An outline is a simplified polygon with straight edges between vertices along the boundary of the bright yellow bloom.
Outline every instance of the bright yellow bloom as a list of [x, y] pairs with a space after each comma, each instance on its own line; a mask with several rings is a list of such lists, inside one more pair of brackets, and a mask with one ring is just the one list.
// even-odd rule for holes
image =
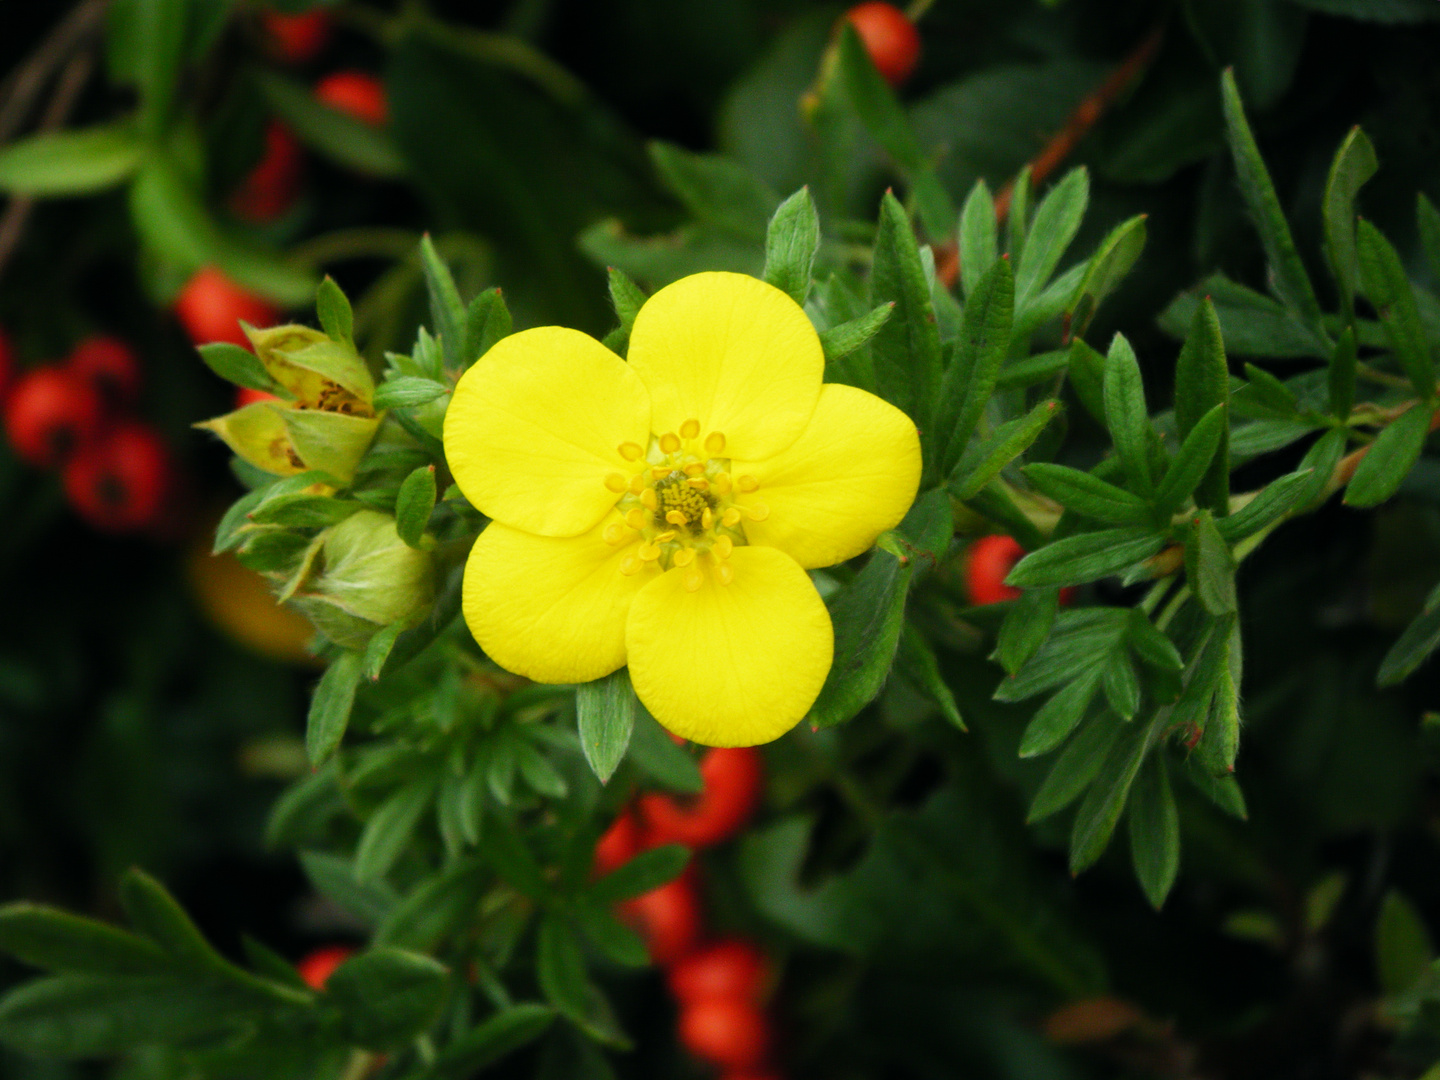
[[627, 363], [582, 332], [556, 327], [535, 328], [503, 339], [461, 377], [447, 412], [443, 439], [453, 476], [468, 499], [493, 520], [473, 546], [464, 577], [463, 613], [480, 646], [501, 666], [540, 682], [590, 682], [627, 664], [639, 699], [672, 733], [711, 746], [753, 745], [776, 739], [807, 714], [825, 680], [834, 654], [830, 617], [805, 570], [832, 565], [866, 551], [881, 532], [898, 524], [915, 498], [920, 472], [919, 434], [908, 416], [872, 394], [841, 384], [822, 385], [824, 356], [805, 312], [785, 293], [757, 279], [731, 272], [690, 275], [656, 293], [640, 310], [632, 330]]

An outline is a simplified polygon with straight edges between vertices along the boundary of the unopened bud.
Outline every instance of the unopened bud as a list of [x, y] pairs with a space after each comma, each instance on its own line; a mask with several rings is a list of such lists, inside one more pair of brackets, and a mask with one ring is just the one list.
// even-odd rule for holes
[[298, 408], [287, 402], [268, 401], [251, 404], [231, 413], [194, 425], [217, 434], [238, 457], [265, 472], [285, 476], [311, 470], [321, 470], [342, 481], [348, 481], [373, 440], [380, 423], [378, 418]]
[[300, 407], [369, 417], [373, 415], [373, 379], [364, 361], [350, 344], [333, 341], [321, 332], [301, 325], [291, 324], [263, 329], [245, 326], [245, 331], [259, 359], [271, 377], [292, 394]]

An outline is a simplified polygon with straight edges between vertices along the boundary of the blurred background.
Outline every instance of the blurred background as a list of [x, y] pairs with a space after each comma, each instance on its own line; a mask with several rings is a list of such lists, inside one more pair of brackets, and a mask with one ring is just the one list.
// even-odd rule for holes
[[[800, 0], [523, 0], [483, 3], [80, 2], [5, 6], [0, 21], [0, 343], [0, 611], [0, 899], [31, 898], [113, 917], [115, 876], [134, 863], [165, 879], [223, 950], [252, 933], [291, 957], [355, 931], [312, 896], [290, 853], [265, 850], [262, 823], [277, 792], [306, 767], [300, 736], [315, 668], [305, 657], [306, 630], [236, 563], [209, 556], [209, 529], [239, 492], [222, 445], [189, 425], [234, 408], [234, 391], [200, 363], [192, 343], [234, 336], [236, 321], [312, 320], [313, 282], [329, 272], [355, 301], [358, 339], [369, 358], [408, 346], [426, 303], [416, 244], [429, 231], [467, 294], [498, 283], [521, 327], [557, 322], [601, 335], [612, 323], [603, 268], [616, 264], [649, 289], [699, 268], [759, 271], [762, 237], [747, 214], [697, 216], [667, 147], [725, 155], [736, 164], [736, 205], [812, 185], [829, 242], [864, 241], [881, 193], [906, 177], [855, 116], [808, 118], [800, 102], [819, 86], [841, 6]], [[1246, 825], [1186, 806], [1186, 867], [1164, 916], [1150, 912], [1121, 864], [1064, 881], [1061, 836], [1019, 825], [1038, 774], [1014, 755], [1020, 724], [988, 698], [998, 673], [975, 646], [946, 654], [974, 732], [960, 749], [978, 834], [1038, 850], [1041, 867], [1118, 988], [1186, 1035], [1157, 1037], [1128, 1059], [1076, 1064], [1031, 1035], [991, 1029], [975, 987], [942, 979], [915, 955], [858, 989], [821, 965], [798, 980], [809, 1004], [795, 1025], [823, 1046], [826, 996], [854, 992], [875, 1006], [855, 1038], [871, 1048], [906, 1044], [910, 1072], [930, 1076], [967, 1061], [979, 1076], [1177, 1075], [1194, 1036], [1224, 1076], [1406, 1075], [1367, 1035], [1336, 1048], [1336, 1031], [1377, 993], [1370, 947], [1378, 897], [1398, 887], [1430, 918], [1440, 904], [1434, 759], [1416, 751], [1416, 718], [1437, 703], [1433, 673], [1385, 695], [1372, 689], [1376, 664], [1440, 571], [1440, 477], [1419, 469], [1406, 497], [1372, 518], [1333, 507], [1245, 563], [1248, 730], [1239, 772], [1252, 812]], [[1124, 328], [1156, 388], [1164, 388], [1177, 346], [1162, 315], [1177, 295], [1214, 271], [1263, 288], [1263, 256], [1237, 196], [1216, 86], [1231, 65], [1304, 256], [1317, 261], [1321, 195], [1332, 154], [1351, 125], [1364, 124], [1382, 164], [1361, 205], [1427, 279], [1415, 233], [1415, 192], [1440, 200], [1440, 5], [1430, 0], [941, 0], [915, 4], [919, 65], [893, 82], [955, 203], [981, 178], [997, 191], [1029, 161], [1049, 175], [1086, 165], [1093, 195], [1078, 250], [1133, 213], [1149, 214], [1145, 259], [1092, 328], [1092, 342]], [[5, 146], [42, 131], [88, 133], [49, 162], [5, 156]], [[2, 1055], [0, 1076], [72, 1076]], [[137, 165], [137, 129], [164, 149]]]

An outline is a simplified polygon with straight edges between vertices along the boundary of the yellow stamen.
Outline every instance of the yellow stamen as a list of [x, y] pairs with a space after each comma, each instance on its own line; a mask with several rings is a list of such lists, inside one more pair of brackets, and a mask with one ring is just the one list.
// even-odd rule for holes
[[695, 561], [696, 556], [695, 549], [686, 547], [675, 553], [672, 560], [672, 565], [676, 567], [684, 567], [689, 565]]
[[685, 466], [683, 470], [686, 476], [691, 477], [697, 477], [703, 475], [705, 470], [704, 466], [698, 463], [692, 463]]
[[632, 554], [626, 556], [620, 564], [619, 569], [622, 574], [626, 576], [632, 576], [640, 570], [642, 566], [640, 559], [636, 555]]
[[688, 522], [688, 518], [684, 513], [678, 510], [670, 510], [665, 515], [665, 520], [669, 523], [678, 526], [685, 526]]
[[644, 543], [638, 549], [637, 554], [640, 560], [645, 561], [653, 561], [658, 559], [661, 553], [660, 545], [653, 543]]
[[667, 530], [656, 535], [653, 541], [657, 544], [667, 543], [675, 539], [677, 532], [673, 530]]
[[709, 481], [703, 477], [692, 477], [687, 480], [688, 487], [700, 491], [706, 491], [710, 486]]
[[691, 418], [683, 422], [680, 428], [680, 434], [683, 438], [690, 439], [696, 438], [699, 434], [701, 426], [699, 420]]
[[628, 487], [629, 493], [641, 496], [643, 502], [643, 493], [646, 489], [643, 474], [637, 474], [632, 477]]
[[657, 481], [666, 478], [673, 470], [667, 466], [657, 466], [652, 468], [651, 473], [652, 478]]
[[734, 580], [734, 568], [732, 564], [728, 562], [721, 562], [716, 568], [716, 575], [719, 581], [723, 585], [728, 585]]
[[709, 434], [706, 438], [704, 444], [706, 451], [713, 455], [717, 455], [723, 452], [726, 444], [726, 439], [723, 433], [717, 431]]
[[768, 505], [762, 503], [758, 503], [745, 507], [745, 511], [751, 520], [759, 522], [767, 519], [770, 513]]
[[736, 483], [738, 490], [744, 493], [751, 493], [758, 490], [760, 485], [757, 480], [752, 476], [747, 474], [739, 477]]
[[639, 494], [640, 501], [645, 508], [654, 511], [658, 509], [658, 498], [653, 488], [645, 487]]
[[621, 544], [626, 539], [627, 531], [626, 526], [618, 522], [616, 522], [607, 526], [603, 533], [603, 538], [606, 543], [613, 546]]
[[629, 485], [629, 481], [621, 474], [616, 472], [607, 475], [604, 481], [605, 487], [609, 490], [618, 494], [626, 491]]
[[683, 584], [686, 591], [692, 593], [698, 591], [702, 586], [704, 582], [704, 573], [698, 568], [694, 568], [685, 576]]
[[713, 484], [716, 494], [723, 497], [729, 495], [732, 489], [732, 481], [729, 474], [722, 471], [715, 476], [713, 480]]
[[638, 507], [633, 507], [625, 514], [625, 523], [632, 528], [637, 530], [641, 530], [646, 526], [648, 516], [644, 510]]
[[712, 528], [714, 521], [714, 514], [708, 507], [703, 510], [701, 518], [701, 525], [703, 530], [708, 530]]
[[627, 461], [638, 461], [643, 454], [643, 448], [638, 444], [631, 442], [623, 442], [617, 448], [620, 455]]
[[734, 547], [733, 542], [729, 536], [719, 536], [712, 547], [712, 551], [719, 559], [728, 559], [732, 552]]
[[660, 448], [663, 453], [672, 454], [678, 451], [681, 447], [681, 443], [679, 437], [673, 433], [666, 433], [660, 436], [659, 443]]
[[726, 527], [733, 527], [740, 522], [742, 515], [739, 509], [733, 506], [726, 509], [721, 516], [721, 524]]

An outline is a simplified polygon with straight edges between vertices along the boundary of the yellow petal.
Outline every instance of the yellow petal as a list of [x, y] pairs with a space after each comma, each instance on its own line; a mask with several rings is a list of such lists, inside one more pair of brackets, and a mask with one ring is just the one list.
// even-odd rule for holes
[[635, 544], [614, 547], [602, 540], [603, 529], [614, 517], [587, 533], [573, 538], [539, 537], [494, 521], [483, 531], [473, 547], [466, 566], [461, 600], [465, 619], [481, 648], [500, 666], [540, 682], [561, 683], [590, 681], [610, 673], [626, 663], [625, 624], [632, 598], [656, 573], [645, 568], [630, 576], [620, 573], [620, 563], [634, 553]]
[[740, 547], [726, 562], [735, 572], [730, 584], [721, 584], [712, 566], [707, 566], [698, 588], [690, 592], [695, 566], [670, 571], [650, 581], [634, 599], [626, 632], [631, 678], [640, 700], [669, 731], [704, 746], [752, 746], [777, 739], [806, 715], [824, 683], [833, 659], [833, 633], [829, 614], [808, 576], [791, 558], [772, 548]]
[[734, 474], [755, 477], [759, 490], [735, 496], [741, 507], [769, 509], [762, 521], [745, 520], [744, 528], [750, 544], [780, 548], [806, 568], [829, 566], [866, 551], [880, 533], [898, 524], [914, 501], [922, 469], [918, 432], [912, 420], [903, 412], [874, 395], [846, 385], [826, 384], [808, 427], [790, 448], [763, 461], [732, 461]]
[[459, 488], [473, 505], [494, 519], [544, 537], [576, 536], [590, 530], [620, 497], [605, 485], [607, 475], [621, 470], [628, 478], [633, 469], [618, 449], [624, 443], [648, 444], [651, 406], [646, 389], [634, 371], [601, 344], [578, 330], [545, 326], [503, 338], [459, 379], [446, 414], [444, 440], [447, 459]]
[[655, 433], [678, 432], [687, 420], [698, 419], [702, 433], [722, 432], [730, 454], [754, 458], [774, 454], [798, 438], [813, 410], [823, 377], [824, 359], [818, 336], [804, 311], [784, 292], [751, 276], [711, 271], [686, 277], [660, 290], [643, 305], [634, 322], [627, 358], [651, 392]]

